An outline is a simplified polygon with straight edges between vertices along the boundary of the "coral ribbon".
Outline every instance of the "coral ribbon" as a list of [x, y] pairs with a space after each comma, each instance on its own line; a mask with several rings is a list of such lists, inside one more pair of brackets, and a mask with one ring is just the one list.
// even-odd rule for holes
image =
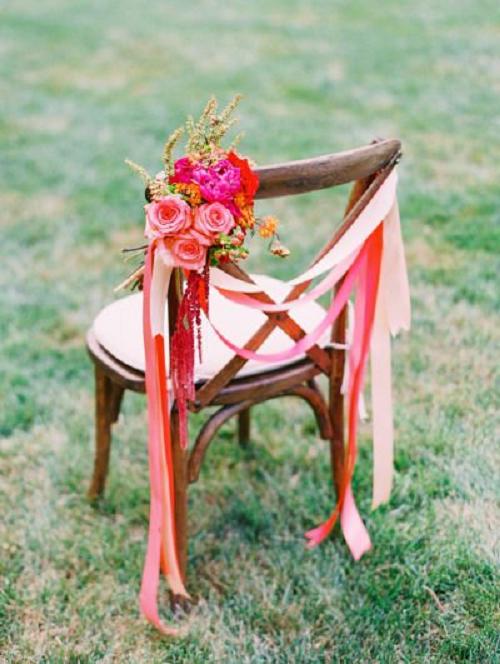
[[[307, 294], [294, 300], [275, 304], [267, 304], [253, 297], [253, 293], [261, 292], [262, 288], [216, 271], [215, 284], [221, 294], [233, 301], [266, 312], [288, 311], [325, 293], [345, 274], [343, 285], [329, 308], [323, 321], [311, 332], [298, 341], [292, 348], [280, 353], [264, 354], [238, 347], [214, 328], [220, 339], [235, 352], [246, 359], [269, 363], [287, 361], [301, 355], [315, 344], [332, 323], [344, 305], [356, 278], [360, 279], [356, 300], [355, 332], [353, 344], [349, 354], [349, 430], [348, 461], [341, 498], [331, 517], [323, 526], [308, 533], [311, 544], [319, 543], [330, 532], [340, 513], [342, 530], [353, 556], [357, 559], [370, 547], [369, 536], [357, 511], [350, 485], [356, 454], [356, 415], [359, 411], [367, 357], [371, 349], [374, 467], [373, 490], [373, 506], [389, 499], [393, 470], [393, 448], [390, 339], [390, 332], [395, 333], [401, 329], [409, 329], [410, 321], [409, 289], [395, 192], [396, 176], [393, 172], [349, 230], [349, 234], [339, 252], [338, 245], [323, 258], [319, 270], [316, 266], [288, 284], [303, 283], [330, 268], [329, 274]], [[381, 219], [374, 216], [382, 213], [386, 215]], [[364, 249], [359, 250], [364, 241]]]
[[161, 260], [155, 261], [156, 245], [152, 242], [147, 251], [144, 279], [143, 317], [146, 368], [146, 388], [148, 408], [148, 441], [150, 488], [150, 511], [147, 549], [140, 594], [140, 605], [143, 616], [164, 634], [178, 636], [179, 630], [164, 624], [158, 615], [157, 599], [160, 565], [174, 593], [187, 597], [179, 567], [175, 539], [174, 498], [174, 484], [170, 430], [170, 422], [165, 355], [164, 331], [165, 304], [172, 268], [165, 265]]
[[[242, 348], [231, 342], [212, 324], [213, 329], [225, 344], [244, 359], [265, 362], [281, 362], [290, 360], [301, 355], [312, 347], [331, 326], [346, 304], [355, 284], [358, 283], [355, 312], [355, 325], [354, 340], [349, 356], [350, 369], [349, 402], [349, 422], [348, 449], [338, 502], [330, 518], [321, 526], [306, 533], [310, 546], [318, 544], [329, 534], [340, 514], [342, 528], [346, 541], [353, 555], [357, 560], [370, 546], [369, 536], [356, 508], [350, 485], [355, 463], [359, 398], [363, 383], [367, 356], [376, 303], [383, 243], [383, 224], [380, 220], [378, 225], [365, 242], [361, 250], [355, 258], [345, 274], [342, 284], [332, 301], [323, 320], [314, 330], [303, 337], [291, 348], [278, 353], [264, 354]], [[343, 275], [342, 271], [332, 267], [331, 276], [324, 281], [336, 283]], [[250, 306], [252, 297], [239, 294], [233, 299], [240, 300], [245, 296], [246, 304]], [[254, 301], [257, 309], [262, 304]]]

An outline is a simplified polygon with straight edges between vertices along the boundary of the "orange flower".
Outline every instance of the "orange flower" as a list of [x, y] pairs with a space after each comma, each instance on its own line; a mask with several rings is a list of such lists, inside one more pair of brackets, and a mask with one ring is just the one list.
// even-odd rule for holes
[[243, 208], [241, 208], [241, 216], [238, 220], [239, 225], [243, 228], [253, 228], [255, 224], [255, 219], [253, 211], [253, 206], [246, 206]]
[[199, 184], [194, 183], [176, 183], [175, 186], [177, 191], [182, 194], [187, 201], [191, 206], [196, 206], [200, 205], [201, 201], [201, 197]]
[[262, 222], [259, 227], [259, 235], [263, 238], [269, 238], [273, 237], [276, 233], [278, 225], [278, 221], [275, 217], [271, 216], [267, 216], [263, 218]]
[[234, 202], [238, 207], [241, 210], [247, 206], [247, 198], [244, 192], [239, 192], [235, 195], [234, 200]]

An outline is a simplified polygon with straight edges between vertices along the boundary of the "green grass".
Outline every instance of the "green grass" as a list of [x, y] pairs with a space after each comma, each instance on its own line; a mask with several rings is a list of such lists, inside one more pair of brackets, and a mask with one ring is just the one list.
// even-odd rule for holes
[[[0, 661], [13, 662], [498, 662], [498, 616], [498, 411], [499, 301], [498, 66], [499, 10], [494, 0], [405, 3], [389, 0], [381, 3], [281, 0], [121, 3], [16, 0], [0, 7], [0, 320], [1, 340], [0, 369]], [[227, 425], [211, 448], [209, 460], [191, 494], [190, 589], [199, 600], [190, 617], [189, 637], [176, 641], [163, 640], [138, 618], [137, 602], [148, 514], [148, 490], [143, 399], [129, 394], [117, 428], [107, 498], [94, 509], [83, 498], [91, 470], [93, 423], [92, 371], [82, 343], [85, 330], [124, 273], [118, 250], [141, 237], [140, 188], [122, 162], [126, 156], [155, 169], [166, 133], [214, 93], [223, 101], [239, 90], [247, 96], [240, 113], [248, 136], [243, 147], [260, 163], [350, 148], [379, 136], [400, 136], [404, 143], [400, 198], [413, 294], [414, 330], [394, 343], [397, 444], [395, 489], [389, 505], [370, 512], [371, 455], [369, 426], [364, 426], [354, 488], [374, 542], [373, 552], [354, 564], [338, 535], [313, 552], [304, 549], [302, 533], [326, 515], [332, 503], [326, 448], [317, 437], [309, 412], [296, 401], [274, 402], [256, 409], [252, 447], [244, 453], [234, 444], [234, 424]], [[294, 250], [295, 264], [305, 265], [338, 215], [339, 195], [327, 192], [299, 200], [282, 199], [272, 205], [283, 221], [283, 235]], [[270, 267], [255, 251], [250, 268]], [[281, 262], [280, 276], [292, 269]]]

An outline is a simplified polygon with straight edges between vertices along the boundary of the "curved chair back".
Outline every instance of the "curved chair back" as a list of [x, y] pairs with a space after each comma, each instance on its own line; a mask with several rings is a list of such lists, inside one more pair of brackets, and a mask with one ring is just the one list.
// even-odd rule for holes
[[401, 143], [398, 139], [378, 140], [370, 145], [347, 151], [312, 158], [281, 163], [257, 168], [260, 184], [255, 198], [261, 199], [299, 194], [332, 187], [367, 178], [375, 174], [401, 155]]

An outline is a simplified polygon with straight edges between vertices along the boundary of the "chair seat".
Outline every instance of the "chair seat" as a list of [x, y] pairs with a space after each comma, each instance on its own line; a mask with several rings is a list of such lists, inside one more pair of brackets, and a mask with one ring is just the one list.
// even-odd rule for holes
[[[105, 307], [94, 320], [93, 331], [98, 342], [107, 352], [122, 363], [140, 371], [145, 370], [142, 324], [142, 293], [136, 293], [122, 298]], [[235, 344], [243, 346], [266, 320], [266, 315], [257, 310], [231, 302], [220, 294], [216, 288], [210, 288], [210, 317], [216, 327]], [[197, 381], [209, 379], [221, 369], [235, 354], [220, 340], [207, 320], [202, 315], [202, 336], [203, 342], [202, 363], [196, 360], [195, 377]], [[321, 321], [325, 314], [324, 308], [316, 302], [310, 302], [290, 310], [291, 316], [306, 332], [312, 331]], [[281, 301], [285, 298], [291, 288], [283, 282], [265, 275], [251, 275], [254, 281], [274, 300]], [[275, 329], [257, 352], [270, 353], [280, 352], [293, 346], [293, 342], [281, 329]], [[269, 364], [256, 361], [248, 361], [237, 374], [241, 377], [272, 370], [296, 362], [298, 358], [287, 362]], [[329, 330], [322, 341], [325, 345], [329, 340]]]

